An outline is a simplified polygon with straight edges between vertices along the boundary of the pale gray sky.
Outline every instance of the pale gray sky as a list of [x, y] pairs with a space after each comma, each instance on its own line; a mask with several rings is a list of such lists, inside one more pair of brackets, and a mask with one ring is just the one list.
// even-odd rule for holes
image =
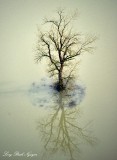
[[[116, 52], [117, 46], [116, 44], [117, 34], [116, 30], [117, 26], [117, 0], [96, 0], [98, 1], [90, 0], [30, 0], [0, 0], [0, 82], [14, 81], [19, 82], [26, 82], [39, 78], [40, 71], [40, 67], [34, 64], [33, 57], [34, 59], [34, 54], [33, 50], [36, 43], [37, 25], [41, 25], [43, 21], [42, 21], [45, 16], [50, 17], [54, 14], [56, 9], [59, 7], [65, 7], [68, 11], [71, 10], [78, 9], [80, 14], [78, 21], [75, 22], [75, 29], [83, 33], [95, 34], [100, 37], [96, 44], [97, 48], [95, 52], [95, 56], [89, 58], [85, 57], [82, 65], [80, 66], [83, 74], [86, 70], [86, 74], [90, 69], [92, 73], [97, 74], [94, 72], [104, 72], [108, 71], [114, 77], [116, 73], [116, 62], [117, 56]], [[85, 67], [83, 71], [83, 63], [87, 69], [87, 71]]]

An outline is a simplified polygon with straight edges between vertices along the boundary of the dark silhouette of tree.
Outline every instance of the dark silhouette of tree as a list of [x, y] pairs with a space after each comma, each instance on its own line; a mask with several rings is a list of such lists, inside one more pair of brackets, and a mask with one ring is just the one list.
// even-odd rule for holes
[[[76, 11], [73, 15], [69, 16], [64, 13], [64, 10], [60, 10], [58, 11], [57, 12], [57, 18], [55, 19], [46, 19], [45, 18], [44, 25], [48, 23], [49, 27], [48, 31], [40, 32], [39, 34], [37, 46], [37, 53], [35, 58], [36, 62], [38, 62], [45, 58], [49, 60], [49, 67], [48, 71], [52, 77], [57, 77], [56, 89], [59, 91], [64, 90], [69, 82], [74, 76], [73, 72], [76, 65], [75, 59], [78, 58], [82, 53], [86, 52], [90, 52], [94, 48], [92, 45], [96, 38], [95, 36], [89, 36], [85, 37], [80, 34], [81, 33], [74, 32], [71, 26], [72, 22], [76, 18], [77, 14]], [[77, 59], [77, 63], [79, 62], [78, 59]]]

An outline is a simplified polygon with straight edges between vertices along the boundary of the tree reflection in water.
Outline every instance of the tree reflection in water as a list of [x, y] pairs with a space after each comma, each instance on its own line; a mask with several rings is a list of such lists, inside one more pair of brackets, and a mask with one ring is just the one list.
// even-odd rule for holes
[[[38, 121], [38, 125], [37, 128], [41, 131], [42, 135], [42, 139], [44, 140], [44, 146], [45, 150], [44, 155], [48, 153], [47, 152], [51, 154], [54, 154], [61, 151], [71, 158], [68, 159], [73, 160], [77, 157], [77, 159], [80, 152], [80, 145], [83, 143], [87, 143], [91, 145], [94, 145], [96, 142], [96, 138], [95, 138], [89, 134], [91, 133], [87, 131], [87, 125], [84, 127], [80, 127], [80, 126], [78, 122], [78, 118], [80, 114], [80, 107], [76, 107], [74, 103], [72, 105], [72, 99], [70, 99], [68, 92], [63, 91], [54, 95], [54, 100], [56, 101], [56, 105], [52, 107], [53, 111], [54, 112], [50, 114], [46, 120], [45, 117], [42, 121]], [[66, 105], [69, 106], [71, 105], [72, 107], [73, 108], [65, 107]]]

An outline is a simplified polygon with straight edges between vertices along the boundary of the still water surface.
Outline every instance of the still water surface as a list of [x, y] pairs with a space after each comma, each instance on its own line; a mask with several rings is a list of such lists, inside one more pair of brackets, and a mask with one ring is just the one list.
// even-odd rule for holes
[[[117, 137], [116, 134], [117, 132], [115, 128], [116, 126], [116, 120], [115, 113], [117, 110], [114, 105], [109, 106], [109, 100], [111, 104], [111, 99], [104, 99], [98, 95], [94, 100], [94, 96], [88, 95], [87, 87], [80, 83], [74, 86], [74, 89], [71, 91], [60, 93], [53, 91], [51, 84], [46, 78], [37, 83], [34, 82], [28, 86], [17, 88], [10, 88], [9, 91], [5, 91], [0, 93], [0, 103], [1, 107], [0, 118], [0, 142], [1, 146], [0, 151], [0, 160], [9, 159], [14, 160], [19, 159], [23, 160], [27, 159], [42, 160], [46, 159], [51, 160], [71, 160], [75, 159], [92, 160], [96, 160], [100, 158], [116, 160]], [[107, 92], [104, 96], [108, 96]], [[90, 87], [89, 89], [90, 93], [91, 91]]]

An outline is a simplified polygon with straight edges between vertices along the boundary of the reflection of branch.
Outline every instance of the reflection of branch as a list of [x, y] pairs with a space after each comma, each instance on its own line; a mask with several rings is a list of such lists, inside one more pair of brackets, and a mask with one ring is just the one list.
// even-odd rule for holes
[[[79, 149], [79, 145], [78, 144], [83, 141], [89, 143], [89, 144], [93, 144], [94, 143], [94, 139], [85, 132], [85, 128], [82, 128], [78, 126], [76, 119], [77, 118], [79, 113], [79, 109], [77, 108], [69, 109], [65, 109], [64, 106], [64, 100], [61, 93], [60, 92], [59, 99], [59, 106], [55, 107], [57, 108], [54, 107], [55, 111], [55, 113], [49, 116], [49, 119], [44, 123], [40, 123], [39, 121], [39, 126], [43, 135], [45, 140], [45, 144], [44, 146], [46, 150], [46, 151], [50, 151], [53, 153], [58, 152], [56, 151], [61, 150], [65, 152], [66, 153], [68, 152], [72, 160], [74, 157], [75, 151], [80, 151]], [[78, 143], [77, 141], [78, 138]]]

